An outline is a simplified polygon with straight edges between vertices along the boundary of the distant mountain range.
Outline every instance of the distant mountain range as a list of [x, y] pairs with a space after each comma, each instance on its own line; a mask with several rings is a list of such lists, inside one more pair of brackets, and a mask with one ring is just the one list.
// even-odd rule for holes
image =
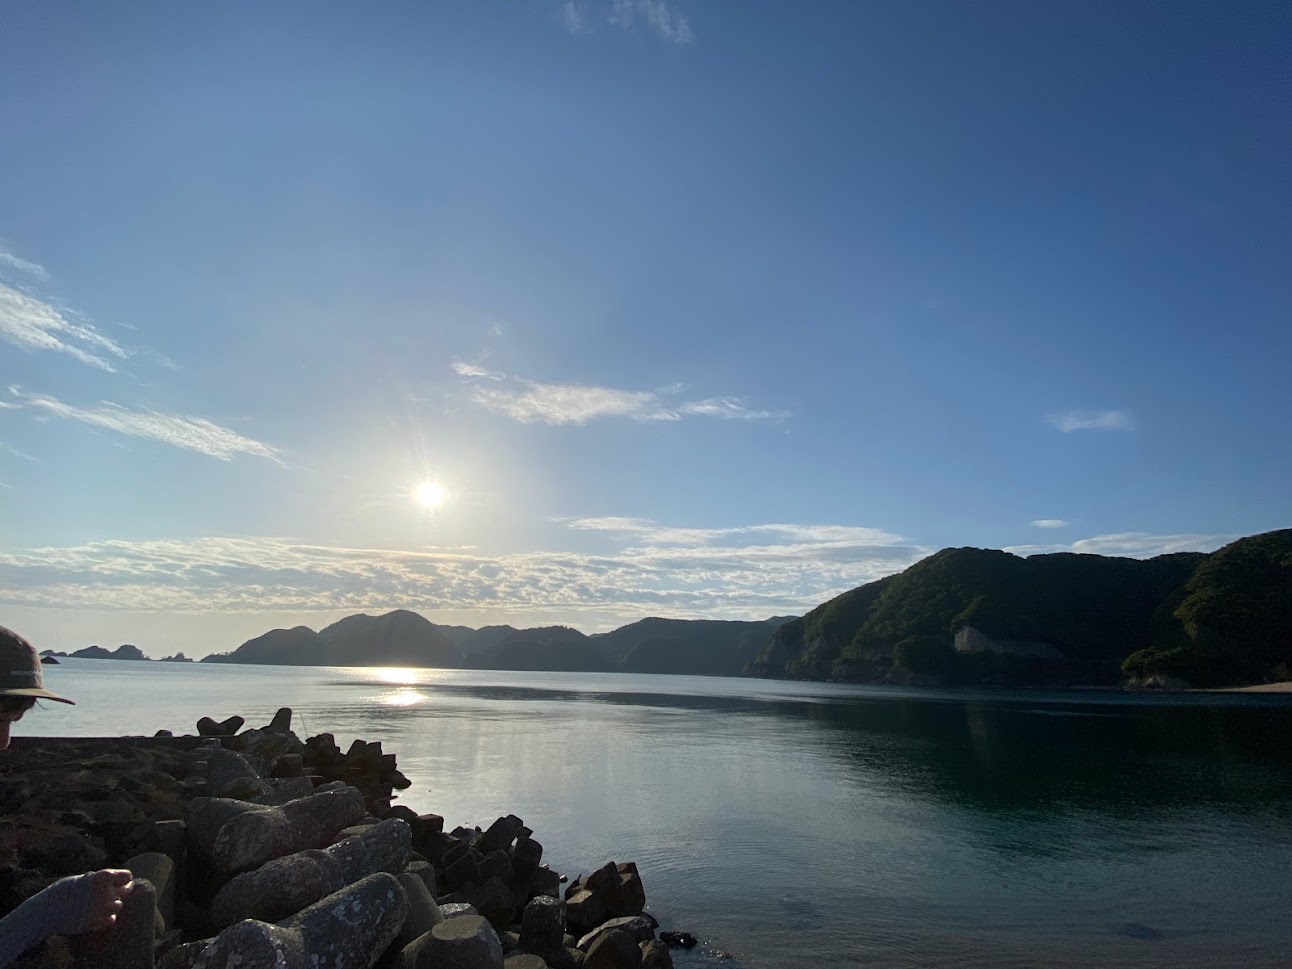
[[945, 549], [896, 574], [846, 592], [776, 629], [746, 672], [762, 676], [878, 682], [957, 683], [1116, 683], [1123, 679], [1159, 685], [1227, 685], [1292, 680], [1292, 529], [1243, 538], [1214, 552], [1170, 554], [1144, 560], [1064, 553], [1019, 557], [1003, 551], [972, 548]]
[[[1212, 553], [1177, 553], [1144, 560], [1064, 553], [1017, 556], [1003, 551], [974, 548], [944, 549], [901, 572], [843, 593], [804, 615], [743, 622], [647, 618], [603, 634], [587, 635], [565, 625], [528, 629], [438, 625], [408, 610], [348, 617], [317, 631], [304, 626], [271, 630], [228, 653], [208, 656], [201, 662], [295, 665], [400, 666], [453, 668], [734, 675], [920, 684], [1112, 684], [1127, 680], [1147, 685], [1233, 685], [1292, 679], [1292, 532], [1292, 528], [1243, 538]], [[147, 659], [135, 646], [110, 651], [93, 645], [70, 655], [95, 658]]]
[[609, 632], [590, 636], [565, 625], [520, 630], [510, 626], [465, 627], [436, 625], [415, 612], [398, 610], [379, 616], [353, 615], [316, 632], [306, 626], [273, 630], [246, 642], [230, 653], [207, 656], [203, 663], [248, 663], [290, 665], [339, 665], [406, 666], [508, 670], [616, 672], [649, 672], [687, 674], [737, 675], [755, 656], [772, 631], [790, 616], [750, 622], [649, 618]]

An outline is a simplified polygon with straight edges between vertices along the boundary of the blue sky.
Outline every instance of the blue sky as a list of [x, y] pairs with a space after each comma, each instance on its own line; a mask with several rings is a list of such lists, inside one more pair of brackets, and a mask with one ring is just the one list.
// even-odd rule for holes
[[[650, 614], [739, 618], [797, 612], [949, 544], [1151, 555], [1289, 525], [1292, 201], [1286, 3], [769, 3], [708, 0], [578, 0], [572, 3], [7, 3], [0, 44], [0, 601], [4, 619], [44, 647], [133, 641], [150, 653], [222, 651], [275, 624], [322, 624], [347, 613], [409, 606], [441, 622], [571, 623], [591, 632]], [[450, 498], [432, 511], [412, 498], [421, 481], [436, 480]]]

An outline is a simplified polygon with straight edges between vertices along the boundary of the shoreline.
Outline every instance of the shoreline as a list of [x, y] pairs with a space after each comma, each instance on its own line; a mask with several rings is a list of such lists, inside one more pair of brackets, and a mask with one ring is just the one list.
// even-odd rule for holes
[[[302, 740], [290, 731], [291, 711], [284, 707], [265, 728], [244, 730], [243, 718], [201, 719], [195, 734], [142, 737], [18, 737], [0, 764], [0, 886], [0, 911], [8, 912], [59, 877], [110, 866], [130, 869], [137, 881], [107, 945], [133, 954], [119, 969], [249, 969], [274, 952], [287, 958], [264, 964], [304, 969], [316, 962], [338, 969], [389, 968], [435, 962], [468, 938], [486, 955], [482, 968], [576, 969], [602, 949], [615, 951], [643, 969], [671, 969], [670, 945], [689, 949], [698, 942], [686, 932], [659, 932], [635, 863], [610, 861], [569, 880], [543, 862], [543, 847], [519, 816], [500, 817], [486, 828], [461, 826], [445, 832], [443, 818], [391, 802], [409, 783], [380, 742], [355, 741], [344, 753], [327, 732]], [[46, 940], [35, 964], [59, 963], [59, 952], [81, 957], [84, 939]]]

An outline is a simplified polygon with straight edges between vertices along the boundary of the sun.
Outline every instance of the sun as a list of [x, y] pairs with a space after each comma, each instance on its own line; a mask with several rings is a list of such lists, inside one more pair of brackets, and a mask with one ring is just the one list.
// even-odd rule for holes
[[443, 506], [449, 500], [449, 492], [444, 486], [434, 480], [426, 480], [416, 486], [413, 490], [413, 497], [417, 504], [427, 510], [434, 510]]

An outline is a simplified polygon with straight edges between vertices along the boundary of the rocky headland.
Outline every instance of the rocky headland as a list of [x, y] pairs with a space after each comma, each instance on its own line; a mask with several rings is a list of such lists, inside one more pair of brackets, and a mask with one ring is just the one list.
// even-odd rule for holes
[[265, 728], [244, 729], [243, 718], [201, 719], [195, 735], [124, 738], [17, 738], [0, 762], [0, 912], [6, 913], [59, 877], [105, 867], [128, 868], [136, 881], [115, 927], [104, 936], [53, 938], [23, 956], [17, 965], [48, 967], [96, 966], [111, 969], [509, 969], [660, 969], [673, 965], [669, 946], [692, 947], [697, 941], [686, 933], [663, 931], [648, 912], [642, 879], [634, 863], [611, 861], [570, 881], [543, 862], [543, 846], [518, 816], [499, 817], [487, 827], [444, 828], [443, 818], [391, 802], [409, 783], [380, 742], [354, 741], [344, 752], [329, 733], [302, 740], [291, 730], [291, 710], [284, 709]]

